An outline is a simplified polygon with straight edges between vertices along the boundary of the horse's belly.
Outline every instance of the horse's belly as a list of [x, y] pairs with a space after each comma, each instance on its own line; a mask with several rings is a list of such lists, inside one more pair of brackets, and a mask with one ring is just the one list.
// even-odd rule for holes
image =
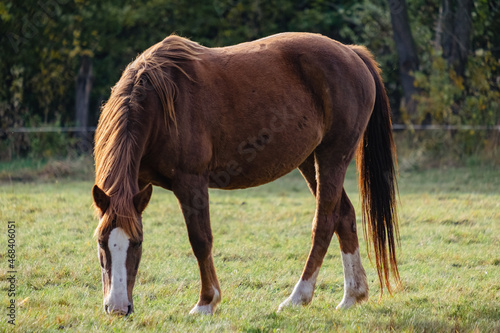
[[272, 181], [283, 176], [299, 166], [314, 150], [321, 141], [322, 136], [318, 128], [299, 128], [295, 131], [283, 130], [269, 126], [262, 129], [256, 135], [247, 137], [236, 146], [233, 154], [227, 154], [223, 162], [210, 172], [210, 188], [238, 189], [258, 186]]
[[210, 178], [210, 187], [230, 189], [253, 187], [270, 182], [288, 173], [299, 166], [314, 150], [321, 141], [325, 130], [325, 112], [322, 106], [322, 100], [317, 98], [299, 82], [295, 75], [283, 68], [268, 73], [263, 71], [261, 74], [249, 73], [240, 77], [254, 77], [253, 81], [248, 78], [242, 91], [253, 93], [242, 93], [238, 90], [233, 91], [231, 86], [226, 88], [232, 98], [226, 96], [221, 103], [209, 109], [212, 113], [211, 119], [219, 119], [214, 127], [210, 127], [213, 151]]

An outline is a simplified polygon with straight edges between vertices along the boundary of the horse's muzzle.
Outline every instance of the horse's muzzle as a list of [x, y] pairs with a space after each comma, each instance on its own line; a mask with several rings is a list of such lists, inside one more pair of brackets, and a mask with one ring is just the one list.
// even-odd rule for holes
[[112, 307], [107, 304], [105, 304], [104, 307], [105, 313], [115, 315], [122, 316], [126, 316], [130, 315], [133, 311], [133, 307], [130, 303], [126, 308], [124, 307], [122, 308]]

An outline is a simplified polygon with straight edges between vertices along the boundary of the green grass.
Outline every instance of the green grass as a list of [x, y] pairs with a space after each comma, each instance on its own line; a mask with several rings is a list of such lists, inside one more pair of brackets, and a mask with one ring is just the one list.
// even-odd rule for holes
[[[370, 300], [347, 311], [335, 311], [343, 293], [343, 277], [338, 240], [333, 240], [319, 276], [314, 299], [310, 306], [288, 309], [276, 315], [277, 306], [289, 295], [301, 273], [310, 245], [310, 228], [315, 207], [313, 199], [300, 175], [295, 172], [271, 184], [257, 188], [239, 191], [211, 191], [210, 203], [214, 238], [214, 258], [222, 290], [223, 300], [214, 316], [189, 316], [188, 312], [197, 300], [199, 289], [198, 269], [188, 241], [183, 220], [173, 193], [155, 187], [151, 202], [144, 214], [144, 252], [134, 293], [135, 313], [126, 319], [103, 314], [100, 271], [93, 231], [97, 223], [91, 205], [91, 182], [60, 179], [21, 183], [7, 181], [0, 185], [0, 215], [4, 228], [0, 237], [1, 245], [7, 242], [6, 221], [15, 219], [17, 226], [17, 314], [16, 327], [19, 332], [40, 331], [91, 331], [114, 332], [157, 331], [163, 332], [218, 331], [335, 331], [362, 332], [373, 331], [444, 332], [457, 331], [500, 332], [500, 172], [489, 166], [441, 170], [405, 171], [400, 175], [399, 184], [401, 200], [400, 215], [401, 249], [398, 263], [404, 287], [391, 297], [385, 293], [380, 303], [378, 280], [374, 269], [367, 259], [364, 241], [360, 235], [363, 264], [367, 272], [370, 289]], [[2, 245], [0, 264], [0, 301], [3, 310], [8, 301], [5, 279], [7, 269], [6, 246]], [[359, 204], [354, 171], [351, 167], [345, 185], [359, 216]], [[4, 311], [0, 310], [0, 331], [10, 331]]]

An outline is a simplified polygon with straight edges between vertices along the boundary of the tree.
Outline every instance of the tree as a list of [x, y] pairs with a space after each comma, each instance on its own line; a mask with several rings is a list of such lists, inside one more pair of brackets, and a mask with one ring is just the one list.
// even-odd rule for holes
[[463, 77], [465, 72], [470, 46], [470, 40], [472, 25], [472, 19], [471, 15], [473, 4], [473, 0], [442, 0], [439, 13], [439, 16], [436, 28], [436, 46], [441, 46], [443, 56], [448, 62], [450, 67], [454, 69], [459, 76]]
[[[92, 87], [93, 76], [91, 59], [88, 54], [81, 57], [81, 64], [78, 75], [76, 85], [76, 103], [75, 107], [76, 111], [75, 118], [75, 125], [84, 128], [79, 133], [80, 140], [86, 143], [89, 139], [87, 130], [89, 115], [89, 106], [90, 94]], [[88, 145], [81, 145], [81, 147], [85, 147]]]
[[[284, 0], [216, 0], [212, 1], [164, 0], [144, 0], [138, 1], [116, 0], [99, 1], [35, 0], [5, 0], [0, 2], [0, 43], [2, 47], [0, 54], [0, 138], [0, 159], [27, 155], [30, 151], [30, 135], [8, 133], [5, 129], [13, 127], [55, 125], [84, 125], [86, 118], [90, 126], [97, 124], [101, 103], [109, 97], [111, 87], [119, 80], [122, 71], [139, 53], [174, 32], [209, 47], [230, 45], [285, 31], [304, 31], [320, 33], [345, 43], [366, 45], [374, 54], [383, 69], [384, 80], [396, 119], [401, 108], [414, 122], [422, 122], [427, 114], [444, 123], [471, 123], [473, 116], [477, 124], [498, 124], [500, 68], [500, 6], [493, 0], [375, 0], [339, 0], [335, 1], [313, 0], [296, 1]], [[78, 76], [81, 65], [88, 60], [92, 65], [93, 78], [88, 75]], [[460, 121], [437, 113], [448, 109], [446, 115], [461, 117]], [[84, 108], [88, 104], [88, 118], [81, 112]]]
[[416, 103], [413, 97], [418, 91], [414, 84], [415, 79], [413, 72], [418, 70], [419, 62], [416, 48], [412, 33], [410, 28], [407, 8], [405, 0], [388, 0], [393, 30], [393, 36], [399, 58], [399, 68], [401, 85], [403, 90], [403, 100], [402, 107], [405, 109], [409, 116], [414, 116], [416, 109]]

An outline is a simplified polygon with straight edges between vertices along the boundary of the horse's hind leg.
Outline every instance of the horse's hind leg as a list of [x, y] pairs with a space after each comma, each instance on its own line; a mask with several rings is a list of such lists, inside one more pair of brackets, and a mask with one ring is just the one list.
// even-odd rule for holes
[[177, 179], [173, 184], [173, 191], [179, 201], [185, 220], [188, 232], [189, 240], [198, 263], [201, 280], [201, 289], [198, 303], [189, 313], [213, 314], [217, 305], [221, 299], [220, 289], [214, 266], [212, 255], [212, 235], [210, 223], [208, 199], [208, 177], [196, 175], [178, 175]]
[[292, 293], [279, 307], [279, 311], [287, 306], [294, 305], [304, 305], [309, 303], [312, 299], [317, 276], [335, 229], [340, 217], [340, 203], [342, 195], [343, 182], [347, 165], [346, 161], [336, 161], [331, 157], [342, 156], [341, 154], [319, 154], [316, 151], [316, 177], [318, 184], [316, 192], [316, 200], [317, 206], [313, 222], [312, 233], [312, 246], [300, 280], [296, 285]]
[[336, 309], [345, 309], [350, 307], [356, 303], [364, 300], [368, 298], [368, 286], [365, 272], [362, 266], [360, 257], [358, 240], [356, 226], [355, 211], [345, 191], [343, 189], [340, 207], [340, 219], [337, 227], [335, 231], [339, 240], [342, 258], [344, 274], [344, 295], [342, 300]]
[[313, 152], [298, 168], [302, 175], [306, 181], [309, 188], [314, 197], [316, 197], [317, 185], [316, 178], [315, 161], [315, 157]]

